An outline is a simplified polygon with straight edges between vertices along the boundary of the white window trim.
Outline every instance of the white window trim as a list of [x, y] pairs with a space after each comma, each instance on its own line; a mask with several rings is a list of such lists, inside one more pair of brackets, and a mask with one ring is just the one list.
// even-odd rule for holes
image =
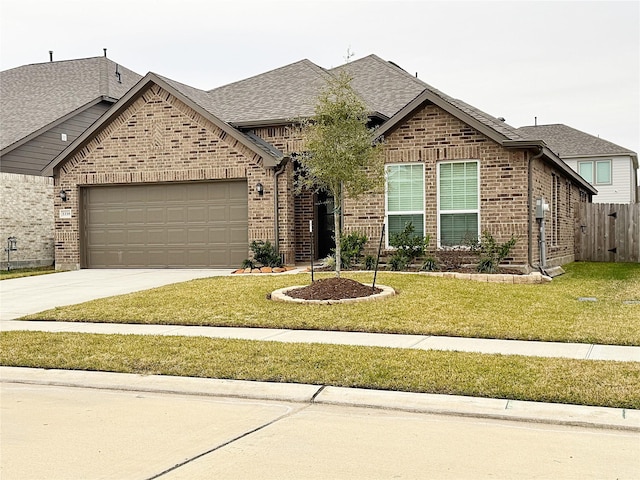
[[425, 201], [426, 193], [425, 164], [421, 162], [403, 162], [399, 163], [391, 163], [385, 164], [385, 198], [384, 202], [385, 216], [384, 222], [385, 226], [385, 247], [387, 250], [395, 248], [389, 245], [390, 234], [389, 229], [389, 224], [388, 220], [389, 216], [388, 205], [388, 167], [395, 166], [401, 166], [420, 165], [422, 169], [423, 188], [422, 205], [422, 210], [392, 212], [392, 215], [417, 215], [421, 214], [423, 217], [423, 233], [422, 231], [423, 238], [426, 238], [426, 199]]
[[[467, 160], [438, 161], [437, 166], [436, 190], [437, 206], [437, 248], [442, 250], [441, 238], [440, 219], [442, 214], [458, 214], [477, 213], [477, 223], [478, 241], [480, 238], [481, 213], [480, 194], [480, 160], [467, 159]], [[478, 181], [477, 202], [478, 208], [473, 210], [441, 210], [440, 205], [440, 168], [442, 164], [463, 163], [470, 163], [473, 162], [477, 164]], [[446, 246], [443, 248], [447, 248], [450, 246]]]
[[[594, 177], [595, 185], [612, 185], [613, 181], [613, 164], [611, 159], [604, 159], [600, 160], [594, 160], [593, 165], [594, 163]], [[598, 163], [607, 163], [609, 168], [609, 182], [598, 182], [598, 171], [597, 167]]]
[[[580, 166], [583, 164], [588, 164], [591, 168], [592, 181], [591, 184], [595, 186], [604, 186], [613, 184], [613, 164], [612, 159], [603, 158], [605, 159], [591, 160], [581, 160], [577, 162], [577, 172], [580, 173]], [[609, 174], [610, 182], [598, 182], [597, 173], [597, 163], [608, 163], [609, 167]]]

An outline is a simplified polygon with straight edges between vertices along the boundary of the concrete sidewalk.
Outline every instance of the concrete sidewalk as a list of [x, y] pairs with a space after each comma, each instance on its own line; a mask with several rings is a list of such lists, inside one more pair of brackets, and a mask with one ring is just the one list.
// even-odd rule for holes
[[554, 357], [593, 360], [607, 360], [640, 362], [640, 347], [633, 346], [599, 345], [574, 343], [544, 342], [435, 336], [326, 331], [254, 328], [215, 327], [168, 325], [150, 325], [68, 322], [26, 321], [2, 321], [0, 325], [0, 330], [5, 331], [21, 330], [55, 332], [73, 332], [107, 334], [123, 334], [177, 336], [200, 336], [212, 338], [226, 338], [294, 343], [316, 343], [430, 350], [475, 352], [489, 354], [520, 355], [540, 357]]

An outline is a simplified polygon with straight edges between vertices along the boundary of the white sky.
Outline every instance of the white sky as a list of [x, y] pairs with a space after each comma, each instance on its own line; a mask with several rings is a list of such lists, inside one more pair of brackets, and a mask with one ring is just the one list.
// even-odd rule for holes
[[459, 1], [323, 0], [275, 1], [155, 0], [0, 0], [0, 70], [49, 60], [49, 49], [57, 60], [102, 56], [105, 46], [111, 59], [141, 74], [152, 71], [198, 88], [209, 89], [254, 75], [306, 58], [327, 69], [344, 63], [348, 49], [358, 58], [374, 53], [386, 60], [391, 60], [429, 84], [516, 126], [532, 125], [536, 116], [539, 124], [563, 123], [640, 153], [640, 1]]

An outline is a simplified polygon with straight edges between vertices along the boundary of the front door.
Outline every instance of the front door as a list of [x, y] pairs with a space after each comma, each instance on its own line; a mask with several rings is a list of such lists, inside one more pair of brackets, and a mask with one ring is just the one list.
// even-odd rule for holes
[[330, 255], [335, 247], [334, 204], [333, 197], [328, 193], [324, 191], [320, 191], [315, 196], [315, 211], [317, 223], [317, 238], [316, 259], [322, 259]]

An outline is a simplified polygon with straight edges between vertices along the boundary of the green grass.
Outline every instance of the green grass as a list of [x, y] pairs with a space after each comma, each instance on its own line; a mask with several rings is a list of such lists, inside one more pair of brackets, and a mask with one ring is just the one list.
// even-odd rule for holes
[[3, 365], [66, 369], [95, 370], [118, 372], [298, 383], [497, 398], [640, 409], [640, 363], [526, 357], [368, 347], [309, 344], [287, 344], [243, 340], [125, 335], [104, 335], [71, 333], [3, 332], [0, 336], [0, 361]]
[[[392, 286], [399, 294], [389, 300], [338, 305], [305, 305], [274, 302], [265, 298], [271, 291], [285, 286], [306, 284], [311, 280], [309, 274], [270, 276], [238, 276], [203, 279], [51, 310], [27, 317], [31, 319], [158, 324], [172, 324], [333, 330], [436, 335], [629, 345], [640, 345], [640, 304], [623, 304], [627, 300], [640, 300], [640, 264], [574, 263], [566, 267], [567, 273], [546, 284], [528, 285], [485, 283], [412, 274], [379, 273], [378, 283]], [[344, 274], [365, 283], [372, 280], [372, 273]], [[596, 297], [598, 302], [579, 302], [578, 297]]]
[[0, 270], [0, 280], [5, 280], [9, 279], [40, 275], [54, 273], [56, 272], [55, 268], [51, 266], [45, 266], [43, 267], [21, 268], [17, 269], [5, 270]]

